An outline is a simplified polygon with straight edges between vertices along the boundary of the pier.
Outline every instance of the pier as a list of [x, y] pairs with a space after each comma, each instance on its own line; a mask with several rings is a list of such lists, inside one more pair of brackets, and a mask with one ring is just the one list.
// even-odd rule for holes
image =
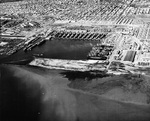
[[56, 36], [52, 36], [56, 38], [69, 39], [75, 39], [90, 40], [100, 40], [104, 38], [104, 36], [105, 38], [107, 34], [105, 33], [95, 33], [85, 32], [87, 33], [83, 32], [78, 32], [64, 31], [57, 31], [55, 35]]

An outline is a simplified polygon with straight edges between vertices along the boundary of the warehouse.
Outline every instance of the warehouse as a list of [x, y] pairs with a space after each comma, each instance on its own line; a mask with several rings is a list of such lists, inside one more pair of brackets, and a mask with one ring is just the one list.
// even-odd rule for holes
[[128, 50], [124, 59], [124, 61], [129, 61], [134, 62], [135, 54], [136, 56], [136, 51], [134, 51], [130, 50], [129, 52]]

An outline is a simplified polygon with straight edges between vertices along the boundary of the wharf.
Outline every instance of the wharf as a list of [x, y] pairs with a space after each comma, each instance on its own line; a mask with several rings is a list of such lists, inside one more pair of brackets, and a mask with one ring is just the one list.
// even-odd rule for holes
[[107, 33], [98, 33], [84, 32], [78, 32], [64, 31], [57, 31], [55, 35], [56, 38], [69, 39], [76, 39], [91, 40], [100, 40], [106, 37]]

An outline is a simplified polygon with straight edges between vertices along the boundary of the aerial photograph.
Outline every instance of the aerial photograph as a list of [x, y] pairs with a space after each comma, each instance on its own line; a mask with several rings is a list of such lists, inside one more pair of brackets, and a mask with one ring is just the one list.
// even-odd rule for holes
[[0, 0], [0, 121], [150, 121], [150, 0]]

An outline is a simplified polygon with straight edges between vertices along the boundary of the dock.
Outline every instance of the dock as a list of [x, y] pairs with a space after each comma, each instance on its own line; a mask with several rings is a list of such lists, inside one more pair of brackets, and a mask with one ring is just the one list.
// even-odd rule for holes
[[56, 32], [54, 37], [56, 38], [69, 39], [74, 39], [89, 40], [100, 40], [106, 37], [107, 33], [98, 33], [84, 32], [78, 32], [64, 31], [58, 31]]

